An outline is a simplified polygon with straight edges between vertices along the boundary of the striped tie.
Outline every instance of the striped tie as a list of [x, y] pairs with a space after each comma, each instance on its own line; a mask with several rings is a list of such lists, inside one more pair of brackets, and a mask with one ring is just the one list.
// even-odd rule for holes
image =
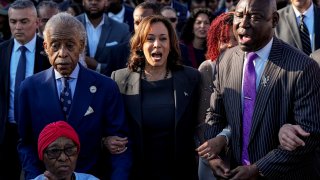
[[303, 52], [309, 56], [311, 53], [311, 43], [309, 35], [309, 32], [304, 22], [304, 17], [305, 17], [304, 15], [300, 15], [300, 22], [299, 29], [301, 41], [302, 42]]

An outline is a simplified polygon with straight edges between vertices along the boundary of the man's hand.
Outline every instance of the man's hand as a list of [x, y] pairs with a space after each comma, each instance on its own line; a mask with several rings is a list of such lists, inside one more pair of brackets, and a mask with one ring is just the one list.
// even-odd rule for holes
[[95, 59], [87, 56], [85, 58], [85, 63], [87, 64], [88, 68], [93, 69], [91, 70], [96, 70], [98, 63]]
[[209, 164], [212, 170], [214, 175], [227, 179], [228, 179], [229, 175], [230, 175], [230, 171], [229, 167], [223, 160], [219, 158], [217, 158], [209, 160]]
[[285, 124], [280, 128], [278, 136], [279, 137], [279, 141], [281, 145], [282, 148], [286, 150], [291, 151], [295, 150], [297, 147], [306, 145], [305, 144], [305, 142], [299, 137], [306, 137], [310, 135], [311, 134], [305, 131], [298, 125]]
[[217, 137], [210, 139], [209, 140], [205, 142], [196, 149], [197, 152], [198, 150], [198, 155], [203, 158], [209, 159], [216, 158], [217, 156], [226, 146], [227, 145], [226, 140], [224, 136], [217, 136]]
[[231, 179], [229, 180], [236, 180], [243, 179], [256, 180], [259, 175], [259, 171], [256, 165], [254, 164], [252, 165], [242, 166], [238, 166], [238, 167], [232, 170], [231, 169], [230, 175]]
[[109, 136], [107, 137], [102, 139], [103, 143], [107, 148], [110, 152], [112, 154], [120, 154], [127, 150], [126, 144], [128, 143], [128, 141], [127, 137], [123, 138], [116, 136]]

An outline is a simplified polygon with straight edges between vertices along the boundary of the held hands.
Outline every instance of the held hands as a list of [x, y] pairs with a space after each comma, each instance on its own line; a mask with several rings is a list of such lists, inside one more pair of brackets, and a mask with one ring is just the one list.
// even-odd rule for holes
[[253, 180], [257, 179], [259, 175], [259, 171], [256, 165], [254, 163], [253, 165], [239, 166], [236, 168], [232, 170], [231, 170], [229, 178], [231, 179], [229, 180], [233, 180], [244, 179]]
[[202, 144], [195, 150], [197, 151], [199, 156], [201, 157], [209, 160], [217, 157], [217, 156], [226, 146], [227, 145], [226, 140], [224, 136], [217, 136], [217, 137], [210, 139]]
[[281, 127], [278, 135], [280, 144], [281, 144], [281, 147], [286, 150], [291, 151], [295, 150], [297, 147], [301, 146], [305, 146], [305, 142], [299, 137], [306, 137], [310, 135], [310, 133], [308, 133], [305, 131], [298, 125], [297, 125], [286, 124]]
[[120, 154], [126, 151], [127, 148], [126, 145], [128, 142], [128, 141], [127, 137], [122, 138], [117, 136], [109, 136], [107, 137], [102, 139], [102, 141], [105, 146], [109, 151], [112, 154]]
[[229, 175], [230, 177], [230, 172], [229, 165], [226, 164], [223, 160], [219, 158], [217, 158], [209, 160], [209, 164], [212, 170], [214, 175], [227, 179], [228, 179]]

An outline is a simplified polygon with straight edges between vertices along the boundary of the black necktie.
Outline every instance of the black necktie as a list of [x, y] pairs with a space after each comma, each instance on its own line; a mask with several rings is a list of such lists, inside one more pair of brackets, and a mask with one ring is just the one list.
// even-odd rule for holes
[[300, 15], [300, 22], [299, 29], [301, 41], [302, 42], [303, 52], [309, 56], [311, 53], [311, 40], [310, 42], [309, 32], [307, 28], [305, 23], [304, 22], [304, 17], [305, 17], [304, 15]]
[[17, 104], [18, 94], [21, 82], [25, 79], [26, 69], [26, 52], [27, 48], [24, 46], [20, 46], [19, 51], [20, 49], [21, 54], [19, 60], [16, 72], [15, 84], [14, 93], [14, 105], [15, 113], [14, 113], [16, 116]]
[[66, 120], [68, 119], [69, 113], [71, 107], [72, 101], [72, 96], [71, 91], [68, 80], [71, 79], [68, 77], [62, 77], [61, 80], [63, 88], [60, 94], [60, 100], [63, 112], [65, 113]]

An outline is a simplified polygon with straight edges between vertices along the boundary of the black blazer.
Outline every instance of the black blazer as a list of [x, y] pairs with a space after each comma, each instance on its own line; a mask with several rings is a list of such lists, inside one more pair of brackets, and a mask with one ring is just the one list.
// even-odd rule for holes
[[[14, 45], [14, 39], [10, 39], [0, 44], [0, 145], [3, 141], [3, 140], [5, 132], [5, 123], [7, 122], [9, 106], [10, 88], [10, 66], [12, 50]], [[35, 62], [34, 73], [36, 73], [51, 67], [43, 48], [43, 39], [37, 36], [36, 41]]]
[[[288, 179], [292, 180], [309, 179], [320, 179], [319, 175], [315, 175], [315, 168], [320, 167], [319, 162], [317, 166], [311, 165], [316, 154], [315, 149], [319, 146], [320, 132], [320, 90], [320, 69], [317, 63], [303, 53], [274, 37], [272, 47], [258, 88], [252, 120], [248, 150], [250, 162], [255, 163], [267, 179]], [[242, 136], [242, 108], [241, 97], [243, 66], [245, 54], [238, 46], [231, 49], [226, 50], [224, 55], [219, 59], [218, 70], [215, 82], [215, 87], [211, 99], [211, 108], [206, 120], [213, 122], [214, 134], [218, 134], [228, 123], [231, 127], [232, 131], [231, 142], [234, 163], [230, 164], [234, 167], [241, 164]], [[304, 147], [300, 147], [293, 151], [288, 151], [284, 150], [279, 147], [278, 133], [281, 126], [287, 123], [296, 124], [301, 126], [305, 131], [310, 132], [310, 136], [304, 139], [306, 144]]]
[[[197, 105], [198, 97], [197, 88], [200, 81], [200, 75], [198, 70], [185, 66], [182, 69], [172, 72], [175, 107], [175, 138], [175, 149], [172, 149], [175, 155], [175, 159], [167, 163], [175, 163], [177, 179], [197, 179], [197, 169], [195, 160], [196, 154], [195, 149], [194, 136], [195, 128], [197, 123], [196, 116]], [[139, 175], [143, 173], [141, 162], [144, 156], [143, 145], [142, 128], [141, 124], [142, 118], [141, 105], [140, 82], [141, 82], [140, 73], [130, 71], [130, 70], [126, 68], [124, 69], [118, 70], [112, 73], [111, 78], [116, 81], [123, 96], [125, 107], [131, 133], [131, 137], [133, 149], [133, 168], [132, 172], [135, 174], [133, 179], [141, 179]]]

